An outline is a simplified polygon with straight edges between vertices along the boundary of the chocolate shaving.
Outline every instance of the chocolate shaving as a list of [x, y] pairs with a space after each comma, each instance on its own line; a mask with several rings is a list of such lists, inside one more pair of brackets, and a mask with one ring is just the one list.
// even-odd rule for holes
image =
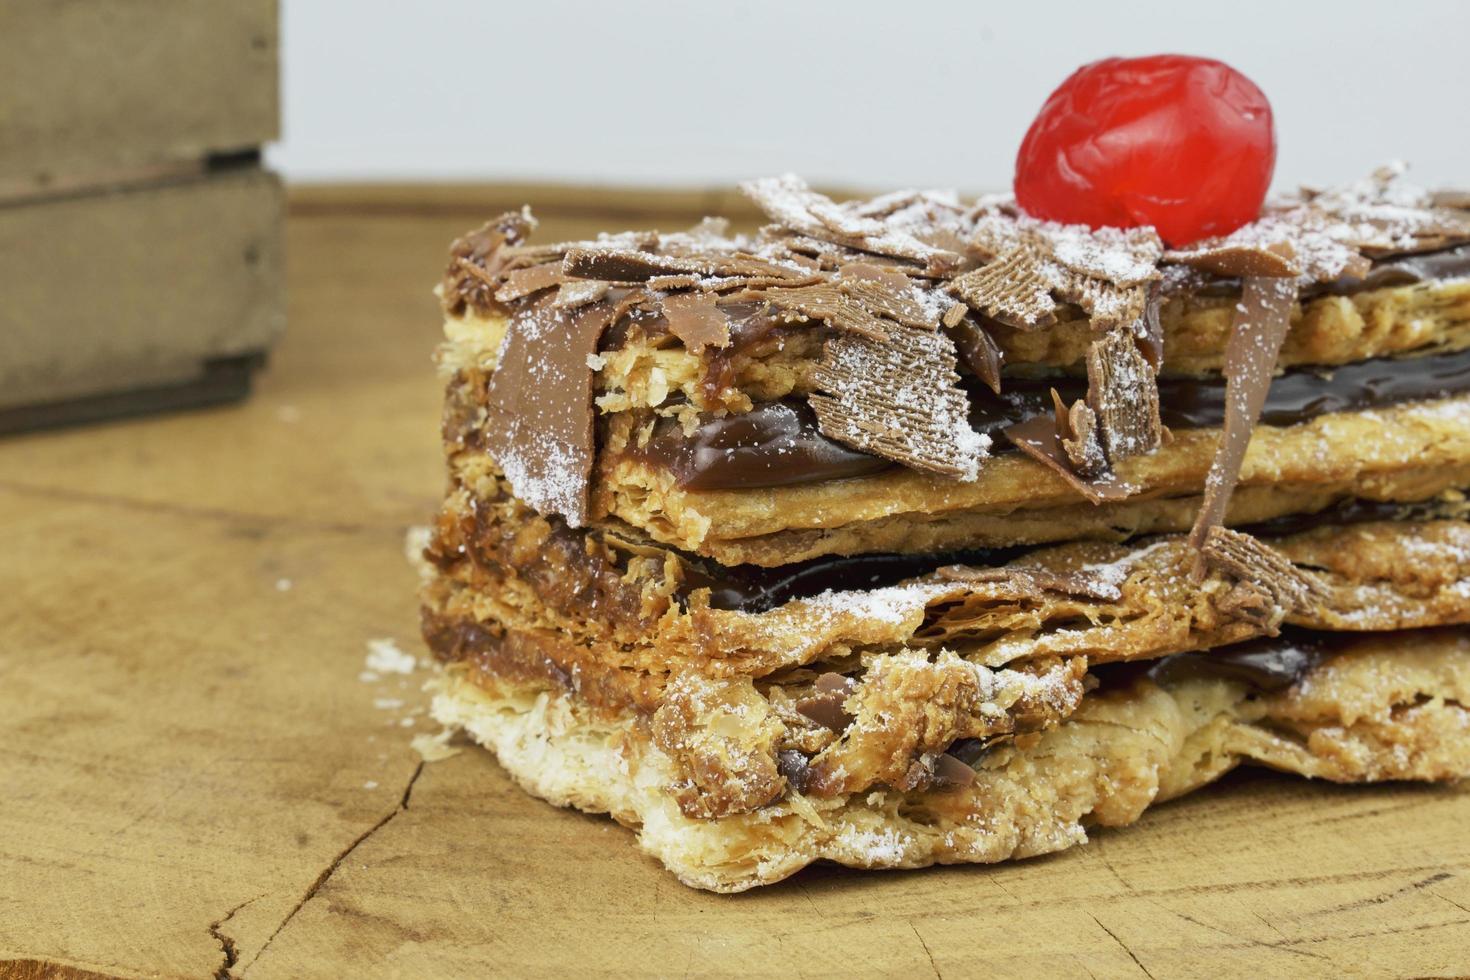
[[908, 278], [900, 274], [865, 263], [850, 263], [840, 268], [840, 289], [871, 313], [891, 319], [906, 326], [924, 329], [934, 329], [935, 317], [928, 312], [920, 301], [915, 287]]
[[1163, 246], [1153, 229], [1088, 229], [1022, 220], [991, 211], [977, 219], [972, 246], [994, 259], [978, 270], [957, 277], [949, 288], [977, 311], [1019, 329], [1037, 329], [1054, 323], [1057, 301], [1077, 304], [1088, 314], [1092, 328], [1101, 332], [1125, 326], [1136, 330], [1147, 309], [1151, 287], [1160, 277], [1156, 266]]
[[758, 290], [751, 293], [755, 298], [767, 300], [779, 309], [791, 311], [822, 321], [832, 329], [858, 335], [880, 341], [889, 337], [889, 324], [846, 294], [837, 283], [822, 283], [802, 287]]
[[892, 266], [885, 266], [873, 261], [856, 261], [843, 264], [839, 269], [839, 276], [843, 281], [862, 280], [876, 282], [887, 288], [890, 292], [903, 293], [911, 288], [911, 279]]
[[1069, 409], [1057, 391], [1052, 389], [1052, 394], [1058, 441], [1072, 468], [1080, 477], [1090, 480], [1096, 479], [1108, 470], [1107, 457], [1100, 437], [1097, 415], [1084, 400], [1078, 400]]
[[[1398, 180], [1407, 168], [1402, 164], [1393, 164], [1377, 169], [1368, 179], [1324, 192], [1303, 194], [1308, 203], [1280, 217], [1322, 233], [1370, 258], [1438, 249], [1470, 240], [1470, 217], [1456, 210], [1441, 206], [1435, 196]], [[1367, 273], [1347, 269], [1346, 274], [1360, 276]]]
[[1066, 301], [1075, 303], [1088, 313], [1091, 327], [1099, 331], [1113, 330], [1122, 327], [1130, 327], [1142, 319], [1147, 305], [1148, 285], [1122, 287], [1094, 278], [1075, 279], [1057, 290], [1057, 295]]
[[626, 249], [573, 248], [568, 250], [561, 264], [561, 271], [568, 277], [595, 279], [623, 282], [643, 282], [655, 276], [684, 274], [702, 276], [710, 274], [710, 264], [699, 259], [656, 254]]
[[946, 788], [962, 788], [972, 785], [976, 778], [975, 770], [969, 765], [949, 753], [942, 753], [935, 759], [933, 779], [936, 785]]
[[967, 765], [972, 766], [984, 756], [991, 745], [1001, 739], [989, 739], [968, 737], [959, 739], [951, 744], [946, 754], [950, 755]]
[[1222, 238], [1211, 239], [1165, 254], [1166, 259], [1225, 276], [1301, 276], [1312, 282], [1329, 282], [1344, 277], [1362, 278], [1371, 270], [1371, 259], [1441, 248], [1470, 239], [1470, 216], [1434, 205], [1432, 196], [1399, 182], [1402, 166], [1381, 168], [1368, 179], [1327, 191], [1304, 190], [1297, 200], [1270, 204], [1258, 220]]
[[1201, 550], [1202, 560], [1207, 569], [1233, 581], [1231, 588], [1217, 603], [1224, 614], [1259, 625], [1274, 635], [1283, 619], [1291, 613], [1305, 611], [1325, 594], [1325, 587], [1315, 575], [1294, 565], [1284, 555], [1250, 535], [1216, 525], [1207, 531]]
[[573, 310], [601, 300], [606, 296], [610, 288], [610, 283], [593, 280], [578, 280], [561, 284], [553, 304], [558, 309]]
[[510, 303], [564, 282], [566, 278], [558, 264], [552, 263], [511, 271], [503, 277], [502, 284], [494, 294], [495, 299], [502, 303]]
[[572, 247], [562, 260], [562, 271], [567, 277], [598, 279], [629, 283], [646, 281], [650, 288], [664, 290], [693, 287], [723, 289], [752, 288], [770, 285], [798, 285], [821, 282], [821, 277], [806, 269], [795, 269], [751, 255], [714, 252], [697, 252], [679, 255], [654, 253], [630, 249]]
[[557, 308], [551, 301], [542, 300], [517, 310], [510, 319], [499, 361], [487, 385], [484, 436], [487, 447], [517, 497], [542, 514], [561, 514], [572, 528], [583, 526], [588, 518], [588, 483], [594, 458], [593, 369], [587, 364], [612, 316], [611, 304], [599, 303], [573, 311]]
[[1162, 366], [1164, 354], [1164, 333], [1161, 319], [1162, 289], [1162, 282], [1155, 280], [1149, 287], [1143, 317], [1135, 327], [1135, 336], [1141, 352], [1154, 370], [1156, 374]]
[[823, 434], [839, 442], [920, 470], [969, 481], [976, 478], [980, 461], [988, 455], [989, 438], [974, 431], [968, 423], [969, 398], [958, 386], [955, 346], [945, 332], [920, 330], [894, 325], [884, 340], [851, 333], [830, 337], [825, 344], [823, 361], [812, 373], [817, 391], [808, 397]]
[[1470, 190], [1456, 190], [1446, 189], [1431, 193], [1431, 205], [1436, 208], [1452, 210], [1470, 210]]
[[467, 306], [482, 310], [490, 306], [498, 279], [501, 258], [506, 249], [524, 240], [534, 228], [536, 223], [527, 207], [519, 211], [507, 212], [488, 222], [480, 228], [455, 240], [450, 247], [450, 259], [442, 285], [441, 296], [447, 312], [453, 315], [461, 315]]
[[730, 323], [728, 317], [716, 306], [716, 296], [708, 293], [679, 293], [664, 297], [661, 305], [670, 333], [680, 339], [691, 353], [699, 354], [707, 347], [725, 348], [730, 344]]
[[1117, 287], [1124, 290], [1144, 286], [1158, 278], [1156, 266], [1163, 252], [1163, 245], [1153, 227], [1141, 227], [1122, 229], [1106, 227], [1089, 230], [1051, 224], [1039, 224], [1032, 229], [1033, 237], [1042, 242], [1045, 253], [1059, 265], [1077, 275]]
[[1160, 446], [1162, 438], [1158, 387], [1154, 373], [1130, 334], [1116, 330], [1090, 344], [1086, 358], [1089, 383], [1087, 398], [1088, 406], [1095, 414], [1103, 451], [1111, 465], [1122, 459], [1151, 452]]
[[960, 314], [952, 324], [947, 313], [944, 326], [955, 345], [960, 359], [976, 377], [996, 394], [1000, 394], [1002, 386], [1001, 372], [1004, 364], [1004, 354], [989, 332], [966, 316], [967, 308], [957, 303], [951, 310], [958, 310]]
[[741, 185], [742, 191], [768, 216], [788, 229], [816, 239], [875, 254], [923, 262], [931, 269], [939, 270], [952, 267], [963, 260], [959, 255], [924, 243], [892, 221], [892, 215], [861, 214], [855, 209], [836, 204], [829, 198], [813, 191], [798, 177], [788, 174], [780, 177], [750, 181]]
[[1094, 503], [1126, 498], [1137, 490], [1112, 474], [1110, 467], [1125, 458], [1154, 451], [1161, 444], [1164, 432], [1160, 416], [1158, 387], [1153, 370], [1130, 333], [1116, 329], [1091, 344], [1087, 353], [1088, 391], [1086, 400], [1067, 406], [1056, 390], [1052, 390], [1054, 412], [1051, 418], [1041, 415], [1005, 429], [1006, 436], [1022, 451], [1052, 468]]
[[1222, 525], [1252, 434], [1270, 386], [1278, 355], [1290, 325], [1290, 315], [1297, 293], [1294, 279], [1251, 277], [1244, 279], [1242, 296], [1226, 346], [1224, 370], [1227, 382], [1223, 435], [1205, 482], [1201, 507], [1189, 538], [1191, 545], [1201, 549], [1211, 529]]
[[1164, 253], [1165, 260], [1185, 265], [1200, 271], [1231, 278], [1262, 277], [1287, 277], [1299, 275], [1301, 270], [1296, 263], [1296, 251], [1288, 241], [1278, 241], [1259, 244], [1231, 243], [1226, 239], [1218, 239], [1183, 250], [1175, 250]]
[[808, 783], [811, 773], [808, 757], [798, 750], [792, 749], [783, 749], [777, 753], [777, 770], [797, 793], [805, 793], [808, 787]]
[[1099, 504], [1123, 500], [1139, 492], [1139, 487], [1124, 481], [1110, 470], [1092, 479], [1083, 478], [1072, 469], [1070, 459], [1059, 441], [1056, 419], [1043, 414], [1005, 428], [1003, 433], [1020, 450], [1052, 470], [1092, 503]]
[[853, 716], [842, 707], [857, 685], [853, 679], [837, 673], [826, 673], [818, 677], [814, 685], [812, 694], [795, 702], [795, 710], [820, 725], [840, 733], [852, 722]]
[[654, 276], [647, 280], [647, 287], [652, 290], [669, 292], [698, 287], [707, 281], [704, 277], [688, 274], [678, 274], [676, 275], [662, 275]]
[[1039, 329], [1055, 322], [1056, 304], [1051, 295], [1052, 282], [1045, 274], [1042, 257], [1034, 244], [1027, 242], [1015, 247], [981, 268], [961, 275], [950, 283], [949, 290], [978, 312], [1018, 329]]

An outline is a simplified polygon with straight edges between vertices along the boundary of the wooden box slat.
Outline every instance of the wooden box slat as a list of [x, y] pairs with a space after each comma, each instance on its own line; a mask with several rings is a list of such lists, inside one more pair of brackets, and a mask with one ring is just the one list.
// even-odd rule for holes
[[40, 189], [66, 175], [119, 173], [164, 161], [200, 159], [213, 152], [255, 147], [278, 137], [278, 14], [275, 0], [231, 0], [227, 3], [155, 0], [145, 3], [119, 3], [112, 0], [8, 0], [0, 6], [0, 186], [28, 185]]
[[207, 378], [209, 363], [262, 353], [280, 332], [284, 320], [280, 238], [282, 197], [278, 179], [255, 165], [137, 188], [0, 207], [0, 360], [0, 429], [21, 427], [14, 415], [7, 427], [2, 414], [10, 410], [154, 388], [178, 388]]

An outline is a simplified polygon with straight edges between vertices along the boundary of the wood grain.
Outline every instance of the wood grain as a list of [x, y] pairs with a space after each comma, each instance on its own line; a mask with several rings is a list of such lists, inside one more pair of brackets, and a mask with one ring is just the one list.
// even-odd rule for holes
[[[411, 748], [425, 671], [360, 680], [368, 639], [388, 636], [417, 653], [414, 581], [402, 558], [405, 529], [429, 519], [441, 488], [436, 383], [427, 358], [438, 329], [430, 292], [447, 239], [485, 216], [451, 207], [358, 210], [346, 194], [297, 212], [288, 227], [290, 329], [255, 398], [236, 408], [0, 442], [0, 924], [0, 978], [63, 975], [206, 977], [681, 975], [1405, 976], [1470, 974], [1470, 789], [1393, 786], [1342, 789], [1264, 773], [1240, 774], [1065, 855], [1002, 866], [868, 875], [818, 867], [765, 891], [725, 898], [686, 890], [637, 851], [630, 834], [603, 819], [557, 810], [522, 794], [482, 751], [422, 766]], [[541, 230], [548, 239], [590, 231], [573, 216], [558, 216]]]

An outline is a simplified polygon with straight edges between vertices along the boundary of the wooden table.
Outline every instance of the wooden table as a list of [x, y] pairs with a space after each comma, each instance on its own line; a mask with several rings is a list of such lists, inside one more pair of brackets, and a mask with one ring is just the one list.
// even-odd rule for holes
[[[1010, 865], [867, 875], [817, 867], [767, 890], [729, 898], [688, 891], [637, 850], [630, 834], [604, 819], [554, 809], [522, 794], [481, 750], [423, 765], [409, 740], [433, 728], [423, 717], [425, 669], [362, 680], [368, 640], [387, 637], [419, 656], [414, 578], [403, 559], [405, 531], [430, 519], [441, 485], [436, 383], [428, 358], [439, 324], [430, 293], [447, 240], [491, 211], [489, 198], [466, 210], [445, 192], [422, 198], [317, 194], [296, 204], [289, 230], [290, 329], [254, 399], [239, 407], [3, 441], [0, 454], [0, 976], [296, 977], [676, 974], [1188, 976], [1448, 975], [1470, 973], [1470, 788], [1332, 787], [1263, 773], [1241, 774], [1070, 853]], [[548, 222], [546, 239], [589, 230], [569, 219]]]

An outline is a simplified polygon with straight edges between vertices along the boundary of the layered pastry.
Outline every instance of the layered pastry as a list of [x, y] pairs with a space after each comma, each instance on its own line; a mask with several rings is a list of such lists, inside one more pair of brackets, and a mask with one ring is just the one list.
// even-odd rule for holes
[[[777, 880], [820, 858], [864, 868], [997, 860], [1059, 850], [1249, 762], [1336, 781], [1456, 779], [1470, 766], [1470, 410], [1470, 215], [1457, 200], [1417, 191], [1391, 167], [1351, 186], [1250, 204], [1249, 220], [1221, 220], [1226, 205], [1142, 220], [1060, 221], [1035, 191], [968, 201], [946, 192], [903, 192], [837, 203], [789, 175], [744, 186], [769, 223], [745, 235], [712, 218], [684, 233], [629, 232], [581, 242], [536, 244], [529, 210], [504, 215], [454, 243], [444, 281], [447, 493], [424, 563], [424, 635], [443, 665], [434, 713], [484, 743], [528, 790], [553, 802], [611, 814], [687, 884], [730, 892]], [[1170, 78], [1229, 69], [1193, 59], [1163, 59], [1140, 89], [1137, 62], [1103, 62], [1074, 76], [1069, 100], [1167, 89]], [[1223, 97], [1249, 128], [1261, 125], [1253, 94], [1232, 81]], [[1080, 204], [1125, 200], [1098, 181]], [[1027, 141], [1062, 138], [1045, 125], [1057, 95]]]

